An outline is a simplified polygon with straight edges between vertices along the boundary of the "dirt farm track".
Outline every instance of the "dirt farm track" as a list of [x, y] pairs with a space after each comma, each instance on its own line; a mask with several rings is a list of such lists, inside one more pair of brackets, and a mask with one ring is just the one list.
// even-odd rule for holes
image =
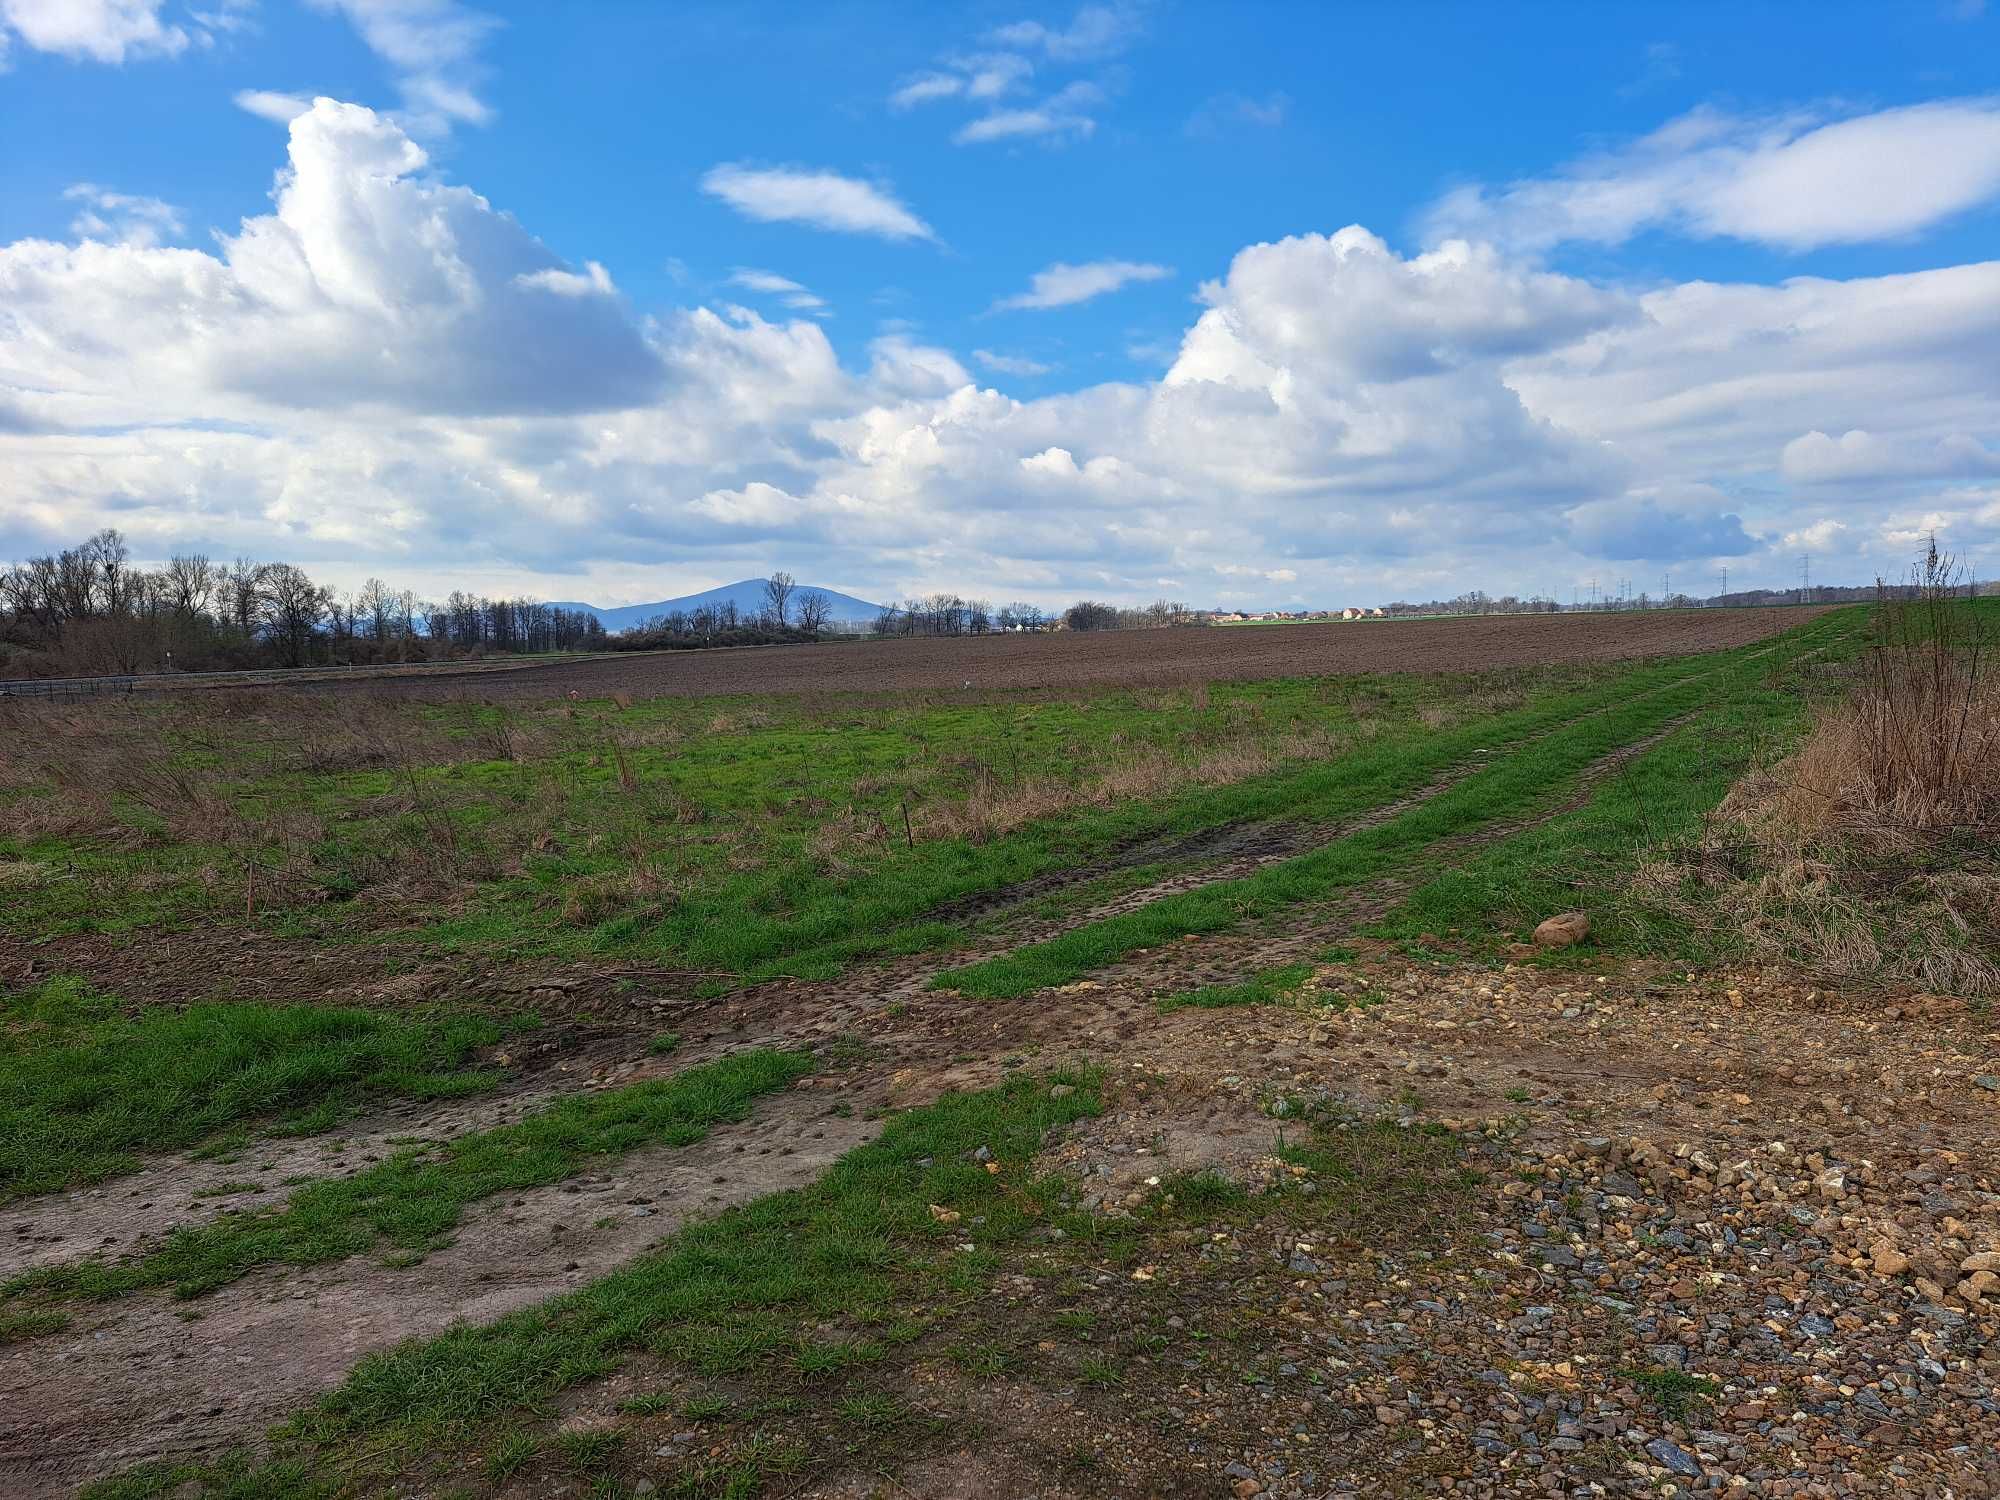
[[299, 682], [297, 687], [429, 698], [600, 697], [621, 689], [641, 697], [836, 692], [1018, 691], [1098, 685], [1165, 686], [1194, 682], [1368, 673], [1454, 671], [1699, 653], [1749, 643], [1804, 623], [1820, 611], [1795, 607], [1463, 618], [922, 639], [654, 653], [456, 675]]

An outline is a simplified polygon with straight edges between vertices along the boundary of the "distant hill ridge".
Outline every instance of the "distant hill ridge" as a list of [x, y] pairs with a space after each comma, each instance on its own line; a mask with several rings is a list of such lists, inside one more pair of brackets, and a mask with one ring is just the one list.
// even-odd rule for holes
[[[717, 607], [733, 602], [741, 614], [755, 616], [765, 608], [765, 579], [747, 579], [697, 593], [652, 603], [613, 607], [603, 607], [581, 602], [558, 602], [552, 607], [594, 614], [607, 631], [624, 631], [659, 616], [678, 611], [692, 612], [701, 606]], [[829, 618], [834, 621], [872, 622], [881, 612], [882, 606], [827, 588], [801, 583], [793, 593], [791, 608], [796, 611], [798, 600], [809, 594], [823, 595], [829, 602]]]

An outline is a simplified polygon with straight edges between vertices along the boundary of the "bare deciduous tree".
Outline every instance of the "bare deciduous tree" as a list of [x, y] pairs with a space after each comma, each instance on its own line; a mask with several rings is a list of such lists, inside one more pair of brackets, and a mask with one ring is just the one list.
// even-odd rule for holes
[[818, 590], [807, 590], [798, 597], [798, 625], [800, 630], [816, 638], [828, 622], [831, 612], [831, 604], [826, 594]]
[[229, 621], [246, 642], [253, 638], [263, 603], [264, 568], [247, 558], [239, 557], [228, 569], [226, 581], [226, 600]]
[[179, 619], [186, 621], [207, 613], [218, 587], [223, 581], [222, 570], [212, 564], [206, 554], [188, 554], [171, 557], [162, 576], [168, 606]]
[[327, 615], [333, 599], [329, 590], [314, 583], [302, 570], [291, 564], [277, 563], [263, 569], [263, 619], [268, 634], [283, 664], [294, 667], [303, 665], [314, 638]]
[[797, 586], [795, 577], [788, 572], [780, 570], [773, 573], [765, 582], [764, 594], [768, 610], [776, 625], [782, 628], [789, 623], [790, 603]]
[[371, 577], [365, 581], [353, 600], [355, 612], [363, 627], [376, 643], [381, 644], [388, 640], [396, 610], [396, 596], [381, 579]]

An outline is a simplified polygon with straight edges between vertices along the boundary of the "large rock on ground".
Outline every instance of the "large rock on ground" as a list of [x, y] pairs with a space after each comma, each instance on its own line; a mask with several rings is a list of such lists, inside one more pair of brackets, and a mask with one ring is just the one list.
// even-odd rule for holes
[[1533, 934], [1533, 942], [1542, 947], [1554, 949], [1566, 948], [1585, 940], [1590, 935], [1591, 925], [1588, 915], [1580, 910], [1553, 915], [1538, 925]]

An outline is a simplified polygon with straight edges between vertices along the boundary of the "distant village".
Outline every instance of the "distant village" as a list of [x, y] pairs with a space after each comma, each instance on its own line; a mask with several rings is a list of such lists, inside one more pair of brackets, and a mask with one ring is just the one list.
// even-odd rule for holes
[[1270, 622], [1313, 622], [1370, 618], [1386, 618], [1388, 612], [1380, 607], [1349, 607], [1341, 610], [1280, 611], [1260, 611], [1248, 612], [1229, 610], [1215, 611], [1210, 618], [1214, 624], [1228, 624]]

